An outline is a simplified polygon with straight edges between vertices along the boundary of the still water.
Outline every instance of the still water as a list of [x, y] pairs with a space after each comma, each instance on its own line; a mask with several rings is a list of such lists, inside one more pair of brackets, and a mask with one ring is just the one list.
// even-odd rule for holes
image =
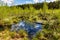
[[20, 21], [20, 22], [16, 24], [12, 24], [11, 29], [11, 31], [15, 31], [13, 30], [18, 31], [22, 29], [25, 30], [28, 34], [29, 35], [35, 35], [37, 32], [42, 30], [42, 24], [38, 22], [32, 23], [24, 21]]

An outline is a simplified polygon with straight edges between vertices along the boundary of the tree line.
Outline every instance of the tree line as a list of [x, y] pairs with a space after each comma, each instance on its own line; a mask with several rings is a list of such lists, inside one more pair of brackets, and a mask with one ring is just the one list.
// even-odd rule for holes
[[[18, 5], [16, 6], [17, 8], [20, 7], [23, 9], [31, 7], [31, 6], [38, 10], [39, 9], [43, 9], [44, 2], [42, 3], [30, 4]], [[59, 9], [60, 7], [60, 1], [56, 1], [58, 2], [53, 2], [47, 3], [46, 1], [46, 3], [48, 7], [48, 9]], [[12, 5], [12, 7], [13, 7], [13, 6]]]

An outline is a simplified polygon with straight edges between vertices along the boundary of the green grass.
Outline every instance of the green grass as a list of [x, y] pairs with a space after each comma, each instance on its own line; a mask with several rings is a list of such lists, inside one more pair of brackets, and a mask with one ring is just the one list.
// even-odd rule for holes
[[[23, 19], [28, 21], [34, 22], [34, 21], [42, 21], [43, 24], [44, 24], [43, 27], [42, 31], [37, 33], [37, 35], [35, 37], [34, 36], [32, 40], [37, 40], [40, 39], [40, 40], [44, 40], [45, 39], [45, 40], [60, 40], [60, 9], [54, 9], [52, 10], [52, 9], [47, 9], [46, 12], [44, 13], [43, 9], [37, 10], [32, 7], [30, 7], [29, 9], [27, 8], [23, 10], [22, 8], [16, 8], [16, 7], [10, 8], [10, 7], [7, 7], [5, 6], [5, 7], [0, 7], [0, 25], [2, 25], [3, 27], [6, 27], [6, 26], [3, 26], [7, 24], [8, 26], [7, 27], [9, 27], [9, 25], [13, 24], [14, 20], [15, 22], [18, 22]], [[7, 38], [8, 36], [11, 38], [11, 35], [13, 37], [16, 36], [14, 32], [13, 33], [7, 30], [5, 32], [3, 31], [4, 34], [6, 34], [6, 35], [0, 35], [0, 39], [1, 37], [4, 38], [4, 39]], [[28, 38], [24, 38], [24, 40], [28, 40]], [[23, 34], [20, 33], [20, 35], [23, 35]], [[10, 36], [9, 33], [11, 33]], [[1, 31], [0, 33], [2, 33]], [[25, 33], [24, 35], [26, 35]], [[22, 33], [24, 32], [24, 31]], [[10, 27], [11, 27], [11, 26]], [[7, 32], [8, 31], [8, 32]], [[8, 34], [8, 35], [7, 34]]]

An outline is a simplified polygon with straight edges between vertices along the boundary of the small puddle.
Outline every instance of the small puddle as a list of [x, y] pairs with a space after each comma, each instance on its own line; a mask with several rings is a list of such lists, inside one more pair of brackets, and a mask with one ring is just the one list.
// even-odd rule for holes
[[13, 30], [18, 31], [22, 29], [24, 30], [29, 34], [27, 35], [32, 36], [36, 34], [37, 32], [42, 30], [42, 24], [37, 22], [33, 23], [28, 22], [24, 21], [20, 21], [20, 22], [16, 24], [12, 24], [11, 29], [11, 31], [15, 31]]

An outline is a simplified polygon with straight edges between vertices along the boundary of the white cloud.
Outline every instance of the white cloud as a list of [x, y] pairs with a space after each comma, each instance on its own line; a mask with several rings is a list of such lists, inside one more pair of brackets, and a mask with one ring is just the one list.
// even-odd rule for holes
[[13, 0], [0, 0], [3, 2], [9, 5], [13, 3], [15, 1]]
[[[42, 2], [45, 0], [33, 0], [35, 3]], [[57, 0], [46, 0], [46, 2], [52, 2]]]
[[38, 0], [32, 0], [36, 3], [38, 3], [40, 1]]
[[26, 1], [26, 4], [31, 4], [33, 2], [29, 1]]
[[57, 0], [55, 0], [48, 0], [45, 2], [53, 2]]

